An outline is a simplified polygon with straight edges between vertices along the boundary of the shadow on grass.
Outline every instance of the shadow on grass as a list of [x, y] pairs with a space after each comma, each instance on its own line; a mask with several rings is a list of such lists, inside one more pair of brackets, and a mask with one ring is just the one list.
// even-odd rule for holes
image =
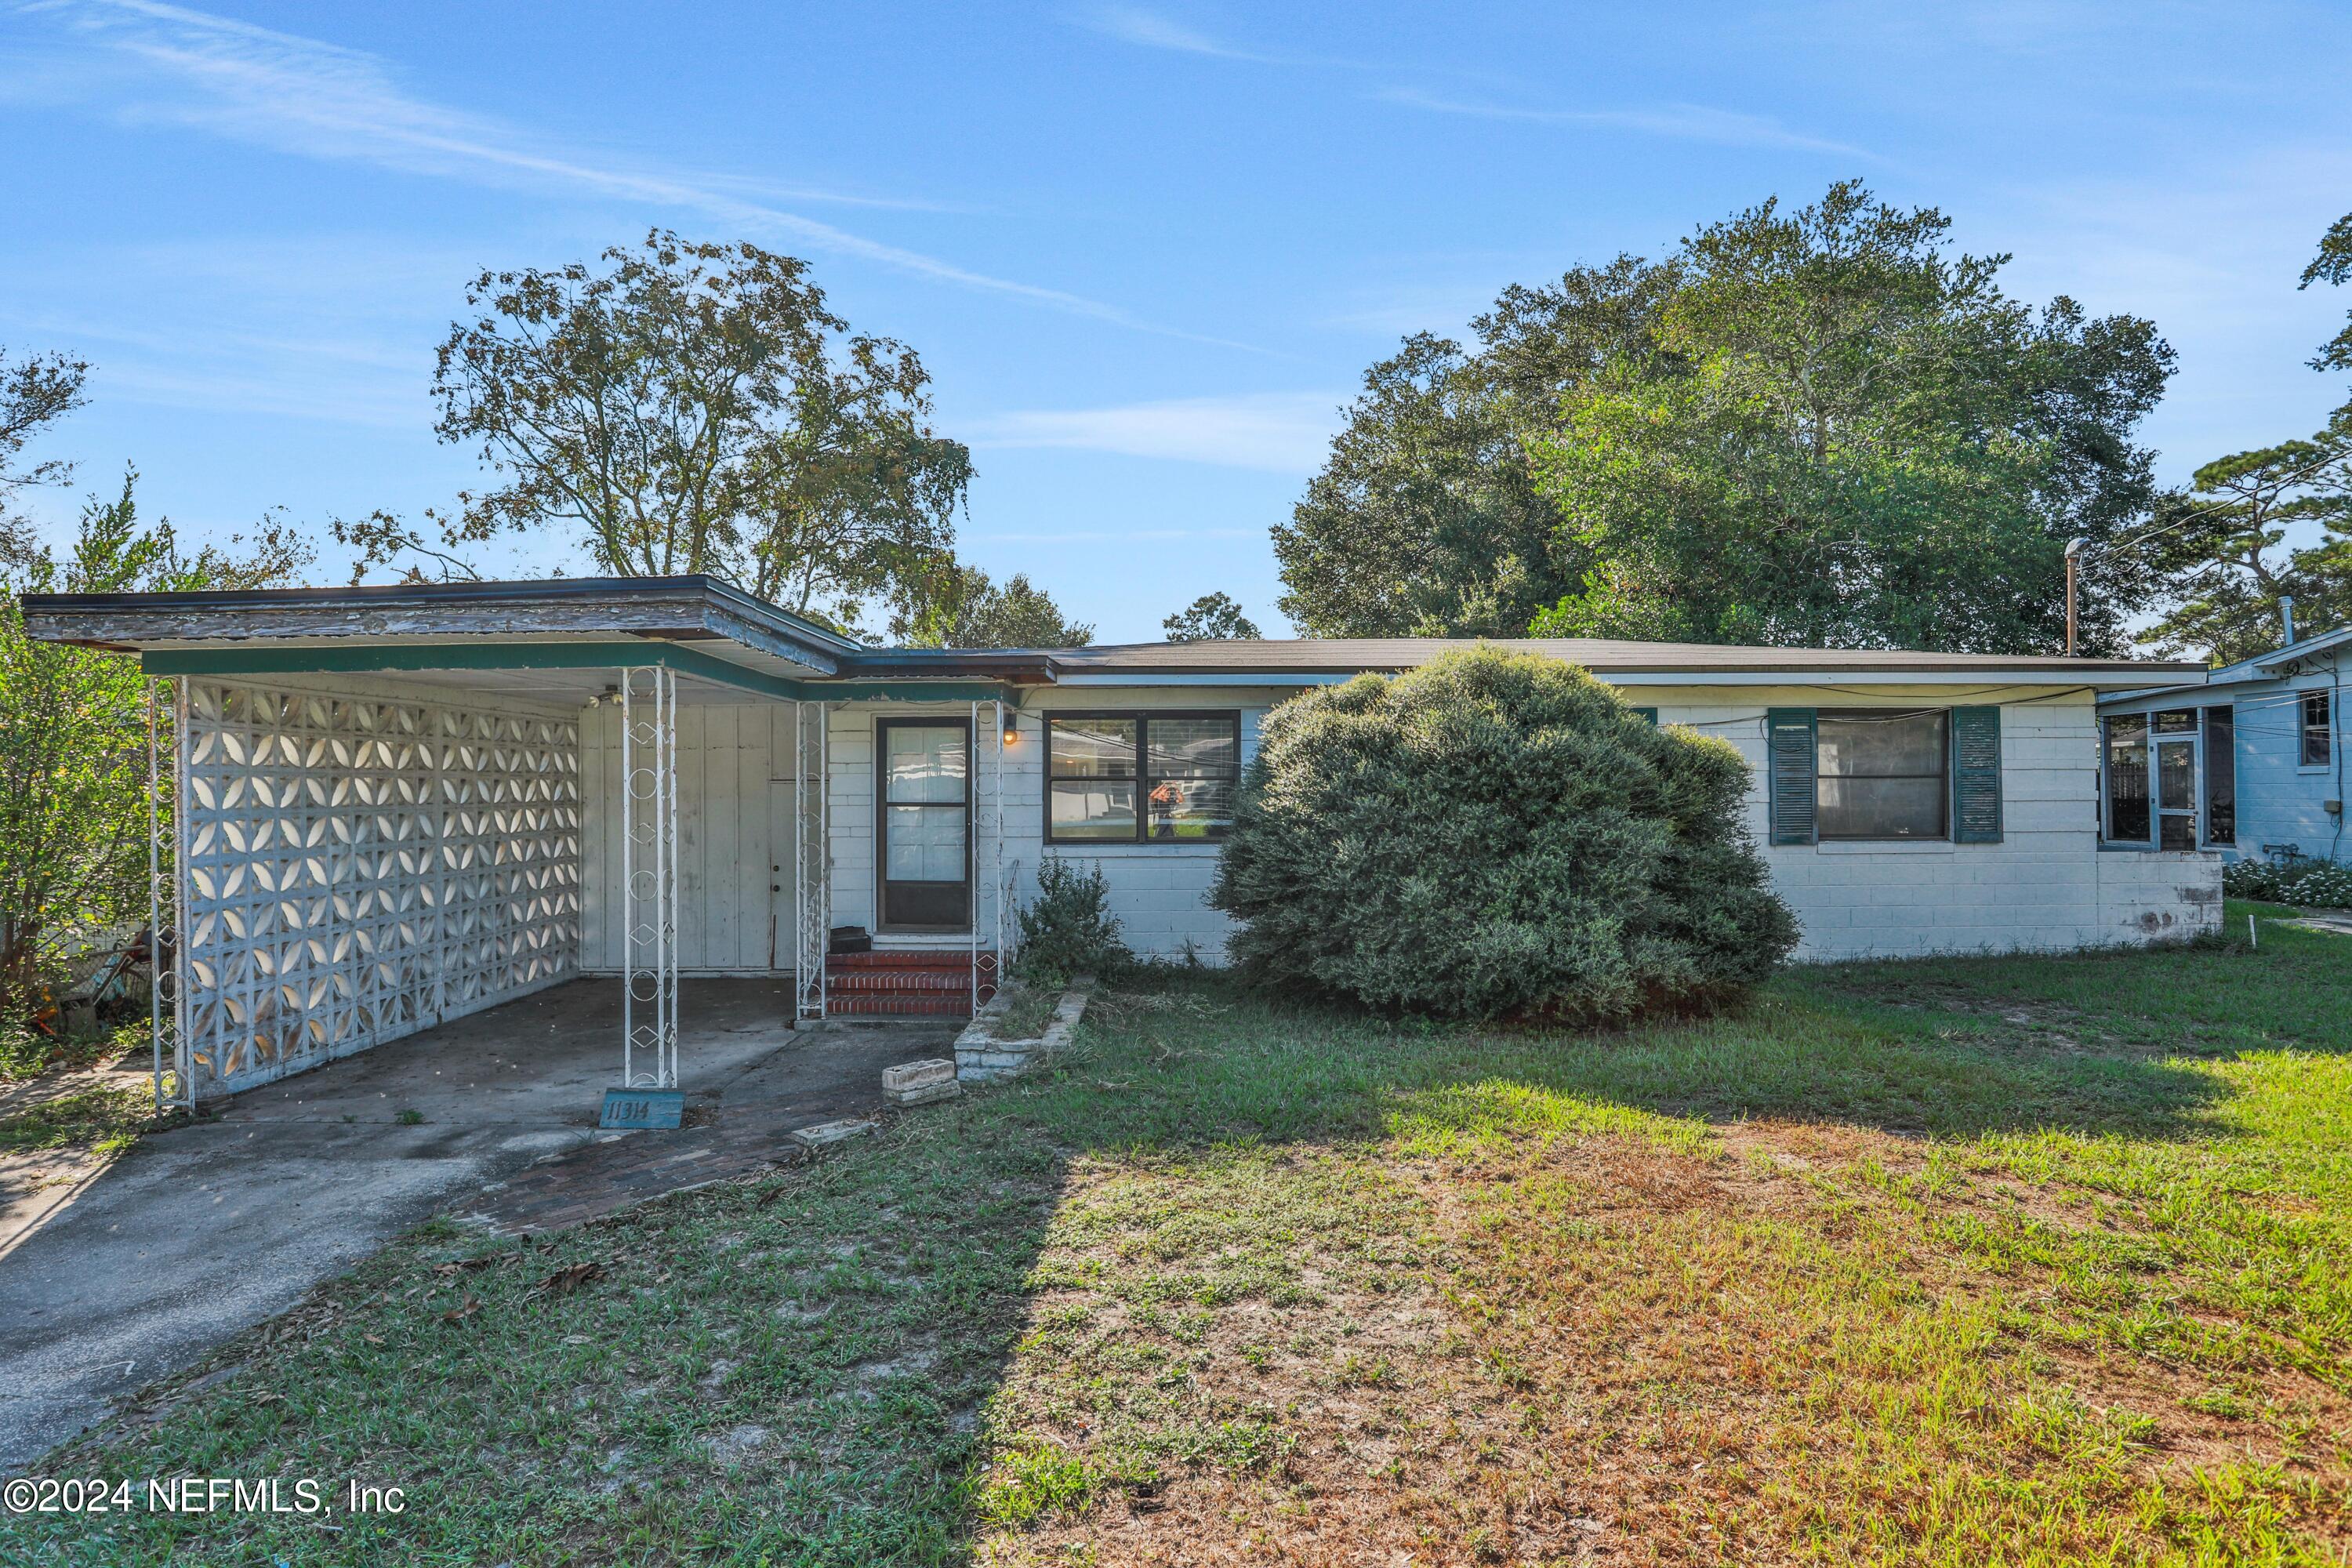
[[1798, 971], [1736, 1016], [1580, 1036], [1391, 1022], [1252, 998], [1214, 975], [1161, 977], [1103, 999], [1073, 1053], [1045, 1073], [898, 1122], [881, 1139], [763, 1183], [692, 1193], [532, 1248], [490, 1244], [445, 1225], [416, 1233], [52, 1461], [58, 1473], [352, 1479], [408, 1488], [411, 1506], [398, 1518], [226, 1513], [0, 1521], [0, 1557], [30, 1563], [365, 1562], [945, 1563], [969, 1562], [976, 1516], [1062, 1485], [1046, 1457], [1014, 1498], [982, 1491], [988, 1405], [1024, 1342], [1036, 1342], [1037, 1271], [1075, 1173], [1107, 1162], [1184, 1163], [1210, 1150], [1458, 1139], [1690, 1120], [1798, 1119], [1941, 1136], [2059, 1131], [2138, 1141], [2200, 1138], [2231, 1085], [2192, 1058], [2289, 1047], [2341, 1052], [2352, 1011], [2351, 979], [2332, 939], [2284, 932], [2259, 953], [2179, 951], [2053, 960], [1991, 959]]

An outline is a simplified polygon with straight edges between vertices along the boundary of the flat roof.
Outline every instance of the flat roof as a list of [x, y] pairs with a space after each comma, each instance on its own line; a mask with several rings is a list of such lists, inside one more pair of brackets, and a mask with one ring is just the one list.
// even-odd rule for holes
[[1388, 638], [1162, 642], [1066, 648], [990, 649], [881, 647], [861, 643], [707, 574], [144, 594], [26, 595], [22, 603], [30, 637], [142, 654], [160, 668], [268, 650], [269, 669], [292, 670], [314, 649], [321, 668], [350, 668], [355, 649], [404, 658], [408, 668], [443, 654], [465, 667], [495, 668], [502, 647], [545, 666], [583, 645], [665, 643], [768, 680], [822, 685], [856, 681], [982, 680], [1013, 685], [1306, 684], [1422, 667], [1449, 651], [1479, 645], [1562, 658], [1604, 677], [1657, 683], [1958, 682], [2141, 687], [2203, 683], [2207, 669], [2197, 662], [1856, 649], [1814, 649], [1601, 639]]
[[1119, 645], [1054, 651], [1055, 662], [1064, 671], [1154, 671], [1171, 673], [1333, 673], [1412, 669], [1464, 647], [1482, 646], [1559, 658], [1598, 673], [1703, 673], [1712, 671], [1816, 676], [1842, 672], [1950, 674], [1989, 670], [2039, 672], [2060, 683], [2089, 677], [2158, 678], [2202, 673], [2203, 666], [2190, 662], [1930, 652], [1882, 649], [1813, 649], [1590, 638], [1518, 639], [1382, 638], [1379, 639], [1274, 639]]

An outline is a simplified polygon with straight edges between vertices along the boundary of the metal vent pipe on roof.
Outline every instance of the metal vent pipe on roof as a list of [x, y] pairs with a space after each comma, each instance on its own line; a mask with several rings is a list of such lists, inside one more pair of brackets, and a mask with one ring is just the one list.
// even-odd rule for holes
[[2285, 646], [2293, 646], [2297, 640], [2294, 615], [2294, 600], [2292, 595], [2282, 595], [2279, 602], [2284, 626], [2284, 637]]

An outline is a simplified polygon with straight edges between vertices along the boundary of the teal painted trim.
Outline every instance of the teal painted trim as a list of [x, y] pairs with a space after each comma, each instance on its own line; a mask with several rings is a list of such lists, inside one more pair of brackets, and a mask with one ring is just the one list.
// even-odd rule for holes
[[142, 656], [142, 669], [152, 675], [247, 675], [393, 672], [407, 670], [602, 669], [659, 666], [758, 695], [786, 700], [835, 701], [853, 700], [959, 701], [1015, 700], [1003, 685], [992, 682], [887, 682], [836, 683], [793, 680], [742, 668], [693, 648], [673, 643], [502, 644], [487, 640], [473, 643], [294, 648], [260, 647], [146, 651]]
[[849, 683], [813, 682], [808, 686], [809, 700], [1004, 701], [1010, 706], [1018, 706], [1018, 691], [998, 682], [940, 682], [933, 684], [907, 681], [877, 683]]

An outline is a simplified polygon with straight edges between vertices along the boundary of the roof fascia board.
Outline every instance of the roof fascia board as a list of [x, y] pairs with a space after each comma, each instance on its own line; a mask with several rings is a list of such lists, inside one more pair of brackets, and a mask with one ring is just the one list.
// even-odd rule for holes
[[248, 643], [294, 637], [366, 638], [563, 634], [594, 637], [718, 637], [803, 667], [819, 676], [835, 674], [860, 646], [713, 579], [688, 578], [572, 580], [546, 584], [432, 585], [430, 589], [376, 587], [149, 595], [25, 595], [26, 633], [37, 638], [123, 648], [153, 642], [199, 639]]
[[[2000, 668], [1916, 670], [1815, 669], [1686, 671], [1618, 671], [1603, 667], [1587, 668], [1595, 679], [1617, 686], [1860, 686], [1985, 685], [2072, 688], [2131, 685], [2147, 680], [2147, 672], [2084, 673]], [[1249, 674], [1160, 673], [1145, 670], [1114, 673], [1061, 674], [1058, 686], [1181, 687], [1218, 686], [1297, 687], [1341, 684], [1361, 673], [1393, 675], [1401, 670], [1376, 668], [1346, 672], [1268, 670]]]
[[811, 700], [809, 683], [752, 671], [678, 644], [656, 641], [625, 643], [501, 644], [485, 639], [465, 643], [286, 648], [250, 644], [236, 647], [156, 649], [141, 654], [142, 667], [150, 675], [236, 676], [289, 674], [547, 669], [615, 669], [660, 666], [748, 692], [785, 700]]
[[971, 702], [1015, 699], [1002, 682], [825, 681], [793, 679], [752, 671], [678, 643], [654, 641], [623, 643], [500, 644], [485, 640], [461, 644], [410, 645], [287, 648], [251, 645], [230, 648], [151, 649], [141, 656], [143, 670], [152, 675], [234, 676], [450, 670], [491, 672], [512, 669], [614, 669], [658, 666], [733, 689], [774, 700], [821, 702], [867, 700]]

